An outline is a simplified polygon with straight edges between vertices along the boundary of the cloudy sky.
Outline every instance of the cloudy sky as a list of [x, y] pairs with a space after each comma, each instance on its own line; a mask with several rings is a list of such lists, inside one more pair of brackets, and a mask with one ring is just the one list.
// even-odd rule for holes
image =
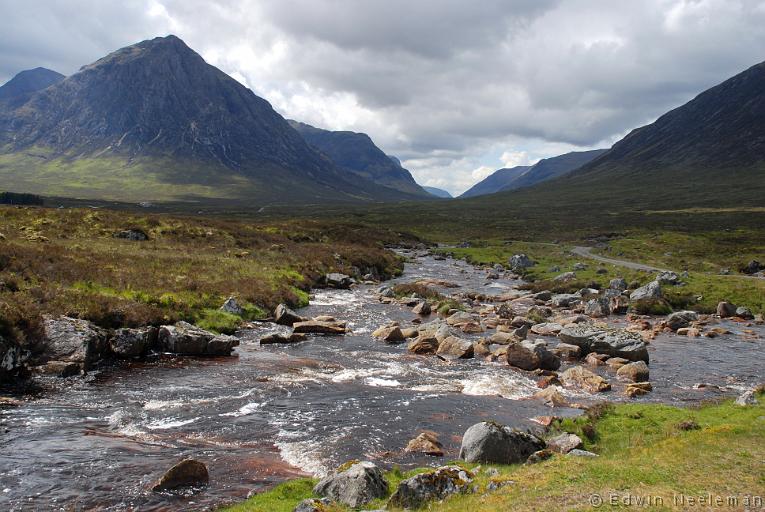
[[271, 102], [282, 115], [321, 127], [367, 132], [388, 153], [399, 156], [420, 183], [459, 193], [499, 167], [521, 165], [573, 150], [608, 146], [633, 128], [646, 123], [711, 86], [765, 59], [765, 0], [478, 0], [121, 0], [0, 0], [0, 81], [4, 82], [19, 70], [42, 65], [67, 74], [117, 48], [151, 37], [175, 33], [206, 58]]

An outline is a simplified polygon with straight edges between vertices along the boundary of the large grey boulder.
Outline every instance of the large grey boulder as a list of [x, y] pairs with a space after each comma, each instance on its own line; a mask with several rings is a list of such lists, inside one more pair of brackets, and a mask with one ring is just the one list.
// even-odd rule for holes
[[548, 350], [544, 341], [540, 340], [534, 341], [524, 340], [520, 342], [510, 344], [507, 348], [506, 356], [508, 364], [521, 369], [530, 371], [538, 369], [551, 370], [557, 370], [561, 364], [560, 359], [554, 354]]
[[17, 375], [24, 368], [25, 354], [22, 348], [14, 341], [6, 339], [0, 336], [0, 382], [8, 381]]
[[107, 333], [90, 322], [83, 320], [66, 317], [57, 317], [45, 316], [43, 322], [43, 332], [44, 358], [49, 361], [58, 361], [64, 363], [76, 363], [82, 371], [86, 371], [101, 359], [109, 354], [109, 345], [107, 341]]
[[657, 300], [662, 298], [662, 292], [660, 283], [657, 281], [653, 281], [633, 291], [630, 295], [630, 300], [636, 302]]
[[533, 267], [536, 264], [525, 254], [517, 254], [509, 258], [509, 263], [510, 269], [514, 272], [519, 273], [525, 270], [525, 269]]
[[365, 461], [353, 464], [348, 468], [328, 476], [320, 481], [313, 489], [314, 494], [342, 503], [352, 508], [358, 508], [375, 499], [386, 497], [388, 489], [388, 484], [384, 477], [383, 473], [374, 463]]
[[466, 493], [471, 490], [470, 484], [474, 478], [473, 474], [458, 466], [445, 466], [429, 472], [420, 474], [400, 482], [396, 490], [389, 500], [389, 505], [394, 507], [408, 509], [416, 509], [421, 507], [431, 500], [442, 500], [452, 494]]
[[159, 330], [158, 343], [160, 350], [176, 354], [185, 355], [214, 356], [229, 355], [235, 346], [239, 344], [238, 339], [232, 336], [216, 335], [186, 322], [181, 321], [173, 325], [161, 326]]
[[354, 279], [347, 275], [339, 273], [329, 273], [325, 275], [323, 280], [325, 285], [331, 288], [342, 289], [348, 289], [351, 285], [355, 283]]
[[152, 348], [156, 345], [158, 338], [158, 329], [155, 327], [144, 327], [146, 328], [134, 329], [124, 328], [116, 330], [109, 341], [112, 353], [119, 358], [134, 358], [143, 356]]
[[672, 313], [667, 317], [666, 322], [668, 327], [674, 331], [676, 331], [681, 328], [688, 327], [691, 323], [698, 320], [698, 314], [693, 311], [681, 311]]
[[559, 339], [565, 343], [579, 346], [585, 355], [590, 352], [594, 352], [615, 357], [621, 357], [633, 361], [643, 360], [648, 363], [649, 357], [646, 343], [639, 334], [622, 329], [600, 329], [585, 325], [566, 326], [558, 335]]
[[530, 434], [523, 432], [492, 422], [481, 422], [470, 427], [463, 436], [459, 457], [468, 462], [507, 464], [521, 463], [526, 461], [531, 454], [545, 447], [545, 443], [540, 439]]

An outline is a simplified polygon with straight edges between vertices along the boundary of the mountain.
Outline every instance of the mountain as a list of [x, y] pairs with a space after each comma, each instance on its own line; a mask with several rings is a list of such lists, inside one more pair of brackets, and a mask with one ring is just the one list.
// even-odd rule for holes
[[318, 128], [297, 121], [289, 120], [290, 125], [312, 146], [327, 156], [342, 169], [370, 180], [380, 185], [398, 190], [405, 193], [420, 196], [427, 196], [426, 192], [415, 182], [409, 171], [403, 168], [399, 160], [390, 157], [377, 147], [367, 134], [348, 131], [331, 131]]
[[555, 157], [544, 159], [538, 162], [527, 172], [513, 180], [500, 190], [510, 190], [533, 186], [539, 183], [553, 179], [573, 171], [581, 167], [606, 152], [606, 149], [593, 150], [580, 152], [571, 152]]
[[441, 198], [450, 198], [454, 197], [447, 191], [436, 187], [423, 186], [422, 188], [427, 192], [432, 195]]
[[49, 69], [39, 67], [33, 69], [22, 71], [16, 75], [10, 80], [0, 87], [0, 102], [10, 102], [14, 105], [20, 105], [26, 102], [33, 93], [44, 89], [64, 79], [64, 75]]
[[508, 185], [531, 169], [531, 166], [517, 166], [512, 168], [503, 168], [498, 170], [483, 180], [479, 182], [458, 197], [462, 198], [466, 198], [495, 193], [501, 190]]
[[33, 94], [22, 106], [0, 106], [0, 182], [8, 189], [42, 194], [131, 201], [223, 199], [251, 203], [376, 200], [389, 200], [411, 197], [342, 170], [307, 144], [267, 102], [226, 74], [214, 67], [174, 35], [145, 41], [116, 51], [47, 88]]

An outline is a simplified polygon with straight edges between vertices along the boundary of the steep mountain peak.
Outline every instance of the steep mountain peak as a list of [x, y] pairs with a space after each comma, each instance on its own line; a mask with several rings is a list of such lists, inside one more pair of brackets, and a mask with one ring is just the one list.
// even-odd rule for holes
[[188, 46], [181, 39], [174, 35], [170, 35], [163, 37], [158, 37], [140, 42], [117, 50], [88, 65], [83, 66], [80, 71], [91, 70], [106, 66], [124, 65], [139, 61], [141, 65], [153, 64], [161, 65], [172, 59], [186, 59], [200, 65], [205, 63], [202, 57]]

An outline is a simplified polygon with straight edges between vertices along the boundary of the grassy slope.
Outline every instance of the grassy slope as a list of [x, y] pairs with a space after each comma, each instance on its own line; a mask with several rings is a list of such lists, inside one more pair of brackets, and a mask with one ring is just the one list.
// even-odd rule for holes
[[[613, 495], [617, 500], [632, 496], [634, 500], [661, 497], [664, 503], [654, 508], [662, 510], [684, 509], [673, 502], [675, 495], [696, 496], [708, 494], [738, 497], [740, 505], [733, 509], [742, 509], [746, 496], [765, 496], [765, 476], [762, 472], [762, 462], [765, 458], [765, 408], [760, 395], [761, 404], [753, 407], [739, 407], [729, 402], [694, 408], [681, 408], [659, 405], [625, 404], [608, 407], [605, 411], [556, 424], [551, 436], [559, 431], [578, 433], [585, 441], [585, 448], [600, 454], [596, 459], [557, 456], [545, 462], [530, 466], [495, 466], [501, 474], [489, 478], [483, 470], [478, 472], [479, 493], [453, 497], [442, 503], [432, 503], [429, 509], [446, 511], [547, 510], [592, 510], [592, 495], [596, 494], [608, 504]], [[284, 484], [227, 510], [231, 512], [290, 511], [300, 500], [311, 496], [312, 480], [301, 480]], [[509, 483], [497, 491], [486, 491], [486, 485], [491, 481]], [[679, 429], [678, 424], [694, 421], [700, 428], [692, 430]], [[389, 474], [392, 489], [402, 476], [395, 471]], [[591, 436], [586, 436], [581, 432], [584, 425]], [[375, 508], [382, 503], [374, 502], [367, 508]]]
[[[217, 310], [227, 297], [234, 295], [247, 307], [245, 319], [265, 316], [277, 303], [284, 302], [297, 306], [307, 303], [307, 291], [321, 274], [334, 270], [352, 273], [352, 267], [373, 267], [383, 274], [396, 272], [401, 264], [393, 254], [383, 248], [382, 243], [400, 240], [394, 233], [355, 225], [304, 221], [263, 224], [207, 218], [138, 214], [103, 210], [24, 208], [0, 207], [0, 314], [0, 331], [16, 330], [21, 338], [25, 331], [32, 335], [42, 313], [65, 314], [88, 319], [110, 328], [188, 320], [207, 328], [225, 332], [235, 329], [244, 319]], [[115, 232], [138, 227], [149, 234], [150, 241], [134, 242], [112, 237]]]

